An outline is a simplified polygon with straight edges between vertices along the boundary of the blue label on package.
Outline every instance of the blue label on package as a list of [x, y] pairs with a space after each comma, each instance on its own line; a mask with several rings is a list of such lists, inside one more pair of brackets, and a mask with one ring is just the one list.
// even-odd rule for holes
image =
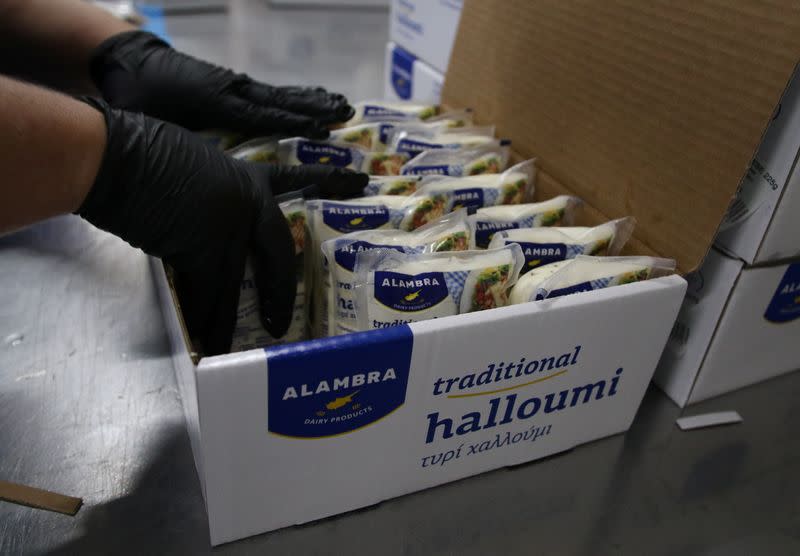
[[576, 293], [586, 292], [606, 288], [611, 284], [615, 277], [607, 277], [580, 283], [562, 288], [553, 289], [548, 292], [542, 289], [538, 290], [535, 299], [540, 300], [547, 298], [551, 298], [568, 295]]
[[347, 270], [353, 272], [358, 253], [365, 251], [380, 249], [392, 249], [400, 252], [404, 251], [402, 247], [389, 245], [378, 245], [363, 241], [354, 241], [336, 249], [334, 257], [338, 265]]
[[377, 301], [391, 309], [404, 312], [414, 312], [424, 310], [436, 305], [446, 298], [449, 292], [444, 275], [440, 272], [425, 273], [414, 275], [409, 275], [395, 272], [379, 271], [374, 274], [374, 294]]
[[510, 229], [516, 229], [520, 227], [520, 223], [515, 221], [503, 222], [481, 221], [477, 220], [475, 223], [475, 241], [477, 246], [481, 248], [487, 248], [494, 234], [498, 232]]
[[417, 165], [404, 168], [401, 172], [402, 174], [413, 175], [460, 175], [460, 173], [453, 169], [458, 167], [447, 165]]
[[402, 111], [394, 110], [380, 106], [374, 105], [366, 105], [364, 108], [364, 119], [370, 120], [385, 119], [407, 119], [410, 117]]
[[387, 207], [383, 205], [366, 206], [360, 205], [341, 205], [329, 203], [324, 203], [322, 208], [323, 218], [323, 222], [329, 227], [338, 231], [346, 233], [363, 230], [377, 229], [389, 222], [390, 215]]
[[386, 123], [379, 126], [379, 140], [382, 144], [387, 145], [389, 138], [389, 133], [396, 127], [395, 124]]
[[524, 272], [543, 265], [564, 260], [567, 258], [567, 246], [562, 243], [544, 243], [516, 242], [506, 241], [506, 244], [513, 243], [518, 243], [522, 249], [525, 259]]
[[789, 265], [782, 279], [765, 312], [764, 317], [768, 321], [776, 323], [784, 323], [800, 318], [800, 263], [795, 263]]
[[459, 208], [475, 209], [482, 208], [485, 202], [484, 195], [484, 190], [480, 188], [467, 188], [463, 189], [459, 189], [452, 192], [451, 200], [452, 202], [452, 210], [456, 210]]
[[268, 391], [268, 431], [288, 437], [307, 439], [328, 437], [351, 432], [371, 424], [388, 415], [403, 405], [405, 401], [413, 344], [413, 334], [406, 324], [385, 329], [315, 340], [299, 344], [267, 349]]
[[392, 54], [391, 80], [394, 90], [398, 97], [404, 100], [408, 100], [412, 98], [413, 92], [413, 66], [416, 58], [411, 54], [404, 50], [396, 47]]
[[442, 145], [437, 143], [408, 139], [404, 139], [399, 140], [396, 147], [397, 152], [402, 152], [412, 154], [418, 154], [426, 150], [441, 149]]
[[353, 162], [352, 151], [347, 148], [337, 147], [321, 143], [304, 141], [300, 141], [297, 146], [297, 158], [304, 164], [326, 164], [338, 167], [347, 167]]

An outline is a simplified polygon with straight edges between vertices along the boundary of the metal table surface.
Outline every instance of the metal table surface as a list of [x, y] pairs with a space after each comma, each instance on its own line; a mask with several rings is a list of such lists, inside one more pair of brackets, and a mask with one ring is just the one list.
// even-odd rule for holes
[[[199, 554], [211, 552], [203, 500], [191, 453], [169, 355], [168, 343], [145, 255], [74, 217], [61, 217], [0, 239], [0, 478], [83, 497], [85, 504], [75, 518], [0, 502], [0, 554], [35, 553], [72, 554]], [[631, 431], [538, 462], [499, 470], [389, 501], [364, 510], [239, 541], [212, 550], [222, 554], [644, 554], [800, 554], [800, 498], [795, 477], [800, 465], [800, 451], [795, 430], [800, 421], [800, 373], [795, 373], [698, 405], [684, 414], [735, 408], [745, 417], [741, 425], [681, 433], [673, 422], [682, 412], [657, 390], [649, 390]], [[250, 50], [229, 37], [232, 31], [213, 16], [170, 22], [174, 42], [196, 53], [231, 63]], [[355, 76], [339, 73], [357, 40], [333, 38], [322, 83], [352, 95], [380, 96], [379, 85], [368, 76], [379, 72], [383, 53], [361, 57]], [[312, 41], [295, 40], [289, 59], [301, 61], [319, 46], [312, 26], [345, 29], [352, 13], [314, 14], [309, 23], [299, 11], [277, 17], [279, 27], [297, 17], [295, 32], [315, 37]], [[250, 43], [264, 13], [257, 3], [239, 2], [230, 5], [253, 10], [247, 18], [233, 10], [222, 23], [237, 20], [250, 29]], [[380, 50], [386, 26], [368, 31], [365, 40]], [[291, 65], [254, 56], [261, 63]], [[386, 14], [367, 13], [365, 17], [386, 18]]]

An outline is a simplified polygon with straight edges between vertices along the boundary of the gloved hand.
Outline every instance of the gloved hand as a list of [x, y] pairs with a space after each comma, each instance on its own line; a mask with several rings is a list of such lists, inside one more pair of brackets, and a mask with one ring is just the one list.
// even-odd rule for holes
[[261, 322], [274, 338], [284, 335], [290, 323], [295, 296], [294, 245], [287, 223], [273, 196], [273, 191], [281, 191], [308, 184], [305, 179], [319, 179], [321, 188], [350, 190], [364, 187], [368, 176], [361, 174], [315, 173], [314, 169], [281, 169], [275, 166], [237, 161], [215, 150], [199, 138], [176, 126], [138, 114], [113, 109], [102, 101], [90, 99], [89, 103], [104, 114], [107, 127], [107, 145], [95, 183], [77, 212], [89, 222], [122, 238], [132, 245], [161, 258], [175, 269], [180, 302], [190, 335], [201, 343], [203, 352], [208, 355], [223, 353], [230, 349], [246, 256], [252, 255], [260, 306]]
[[129, 31], [111, 37], [99, 45], [92, 54], [90, 68], [92, 79], [106, 100], [114, 107], [143, 112], [151, 116], [178, 124], [191, 130], [218, 128], [254, 135], [281, 134], [323, 139], [329, 135], [328, 124], [349, 120], [355, 112], [342, 95], [331, 93], [322, 88], [276, 87], [254, 81], [245, 74], [238, 74], [178, 52], [155, 35], [141, 31]]

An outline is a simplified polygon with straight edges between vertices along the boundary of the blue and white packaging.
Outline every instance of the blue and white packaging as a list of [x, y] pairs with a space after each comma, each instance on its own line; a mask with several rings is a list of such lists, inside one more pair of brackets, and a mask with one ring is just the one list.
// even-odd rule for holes
[[392, 121], [401, 122], [426, 122], [441, 114], [441, 108], [438, 103], [430, 102], [382, 101], [378, 100], [354, 102], [353, 107], [355, 111], [353, 116], [345, 125], [351, 126], [366, 122]]
[[440, 129], [399, 129], [393, 130], [390, 134], [390, 144], [389, 149], [393, 152], [402, 152], [407, 153], [412, 157], [428, 150], [441, 149], [452, 150], [473, 149], [494, 146], [498, 147], [504, 144], [502, 140], [494, 138], [495, 126], [471, 126], [462, 128], [444, 130]]
[[471, 224], [473, 228], [473, 245], [478, 248], [487, 248], [496, 233], [507, 230], [531, 228], [547, 226], [569, 226], [573, 223], [576, 211], [582, 205], [582, 201], [575, 196], [561, 195], [548, 200], [535, 203], [528, 203], [504, 206], [494, 206], [478, 208], [475, 214], [470, 217]]
[[338, 238], [325, 241], [322, 245], [322, 252], [328, 264], [334, 301], [333, 322], [334, 334], [350, 333], [358, 330], [354, 293], [357, 256], [362, 252], [381, 249], [390, 249], [402, 253], [430, 253], [448, 251], [460, 251], [468, 249], [470, 229], [467, 220], [466, 210], [462, 209], [447, 215], [412, 232], [406, 232], [398, 230], [374, 230], [349, 233]]
[[416, 253], [399, 252], [392, 249], [380, 249], [361, 252], [356, 256], [354, 281], [356, 323], [359, 330], [371, 330], [508, 306], [508, 292], [518, 278], [523, 262], [520, 246], [512, 245], [493, 250]]
[[457, 150], [448, 150], [444, 149], [425, 151], [413, 158], [401, 168], [400, 175], [435, 175], [457, 177], [486, 174], [494, 174], [502, 172], [506, 168], [509, 158], [510, 141], [501, 141], [500, 146], [487, 146], [475, 149]]
[[290, 166], [306, 164], [323, 164], [350, 169], [374, 175], [399, 175], [402, 167], [410, 158], [406, 153], [391, 153], [368, 151], [357, 146], [343, 143], [337, 144], [300, 138], [291, 138], [279, 141], [278, 148], [279, 159], [282, 164]]
[[488, 244], [488, 248], [495, 248], [515, 242], [521, 246], [525, 260], [524, 273], [544, 265], [573, 258], [579, 255], [600, 256], [617, 256], [632, 234], [635, 222], [631, 216], [590, 227], [539, 227], [511, 229], [495, 233]]
[[446, 72], [458, 26], [463, 0], [392, 0], [390, 19], [390, 39], [429, 64], [433, 68], [442, 73]]
[[409, 101], [436, 104], [440, 102], [442, 87], [444, 83], [444, 74], [421, 60], [416, 56], [393, 43], [389, 42], [386, 46], [386, 51], [384, 75], [384, 98], [388, 101]]
[[778, 376], [797, 369], [800, 353], [800, 261], [796, 259], [768, 265], [750, 267], [716, 249], [712, 249], [699, 269], [688, 275], [688, 291], [653, 380], [677, 404], [682, 407]]
[[173, 357], [198, 474], [206, 503], [211, 541], [214, 545], [372, 505], [383, 500], [502, 467], [515, 465], [568, 450], [580, 444], [627, 430], [634, 418], [686, 288], [684, 279], [673, 276], [536, 303], [528, 303], [289, 345], [194, 360], [161, 262], [153, 259], [154, 272], [174, 350]]

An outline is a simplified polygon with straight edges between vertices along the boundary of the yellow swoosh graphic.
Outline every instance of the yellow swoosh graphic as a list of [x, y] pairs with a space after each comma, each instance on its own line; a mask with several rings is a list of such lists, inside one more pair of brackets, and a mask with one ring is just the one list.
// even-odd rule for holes
[[564, 370], [560, 371], [546, 377], [540, 378], [532, 381], [509, 387], [490, 391], [472, 393], [447, 395], [448, 398], [457, 398], [472, 397], [495, 394], [521, 388], [530, 385], [548, 380], [567, 373], [567, 369]]

